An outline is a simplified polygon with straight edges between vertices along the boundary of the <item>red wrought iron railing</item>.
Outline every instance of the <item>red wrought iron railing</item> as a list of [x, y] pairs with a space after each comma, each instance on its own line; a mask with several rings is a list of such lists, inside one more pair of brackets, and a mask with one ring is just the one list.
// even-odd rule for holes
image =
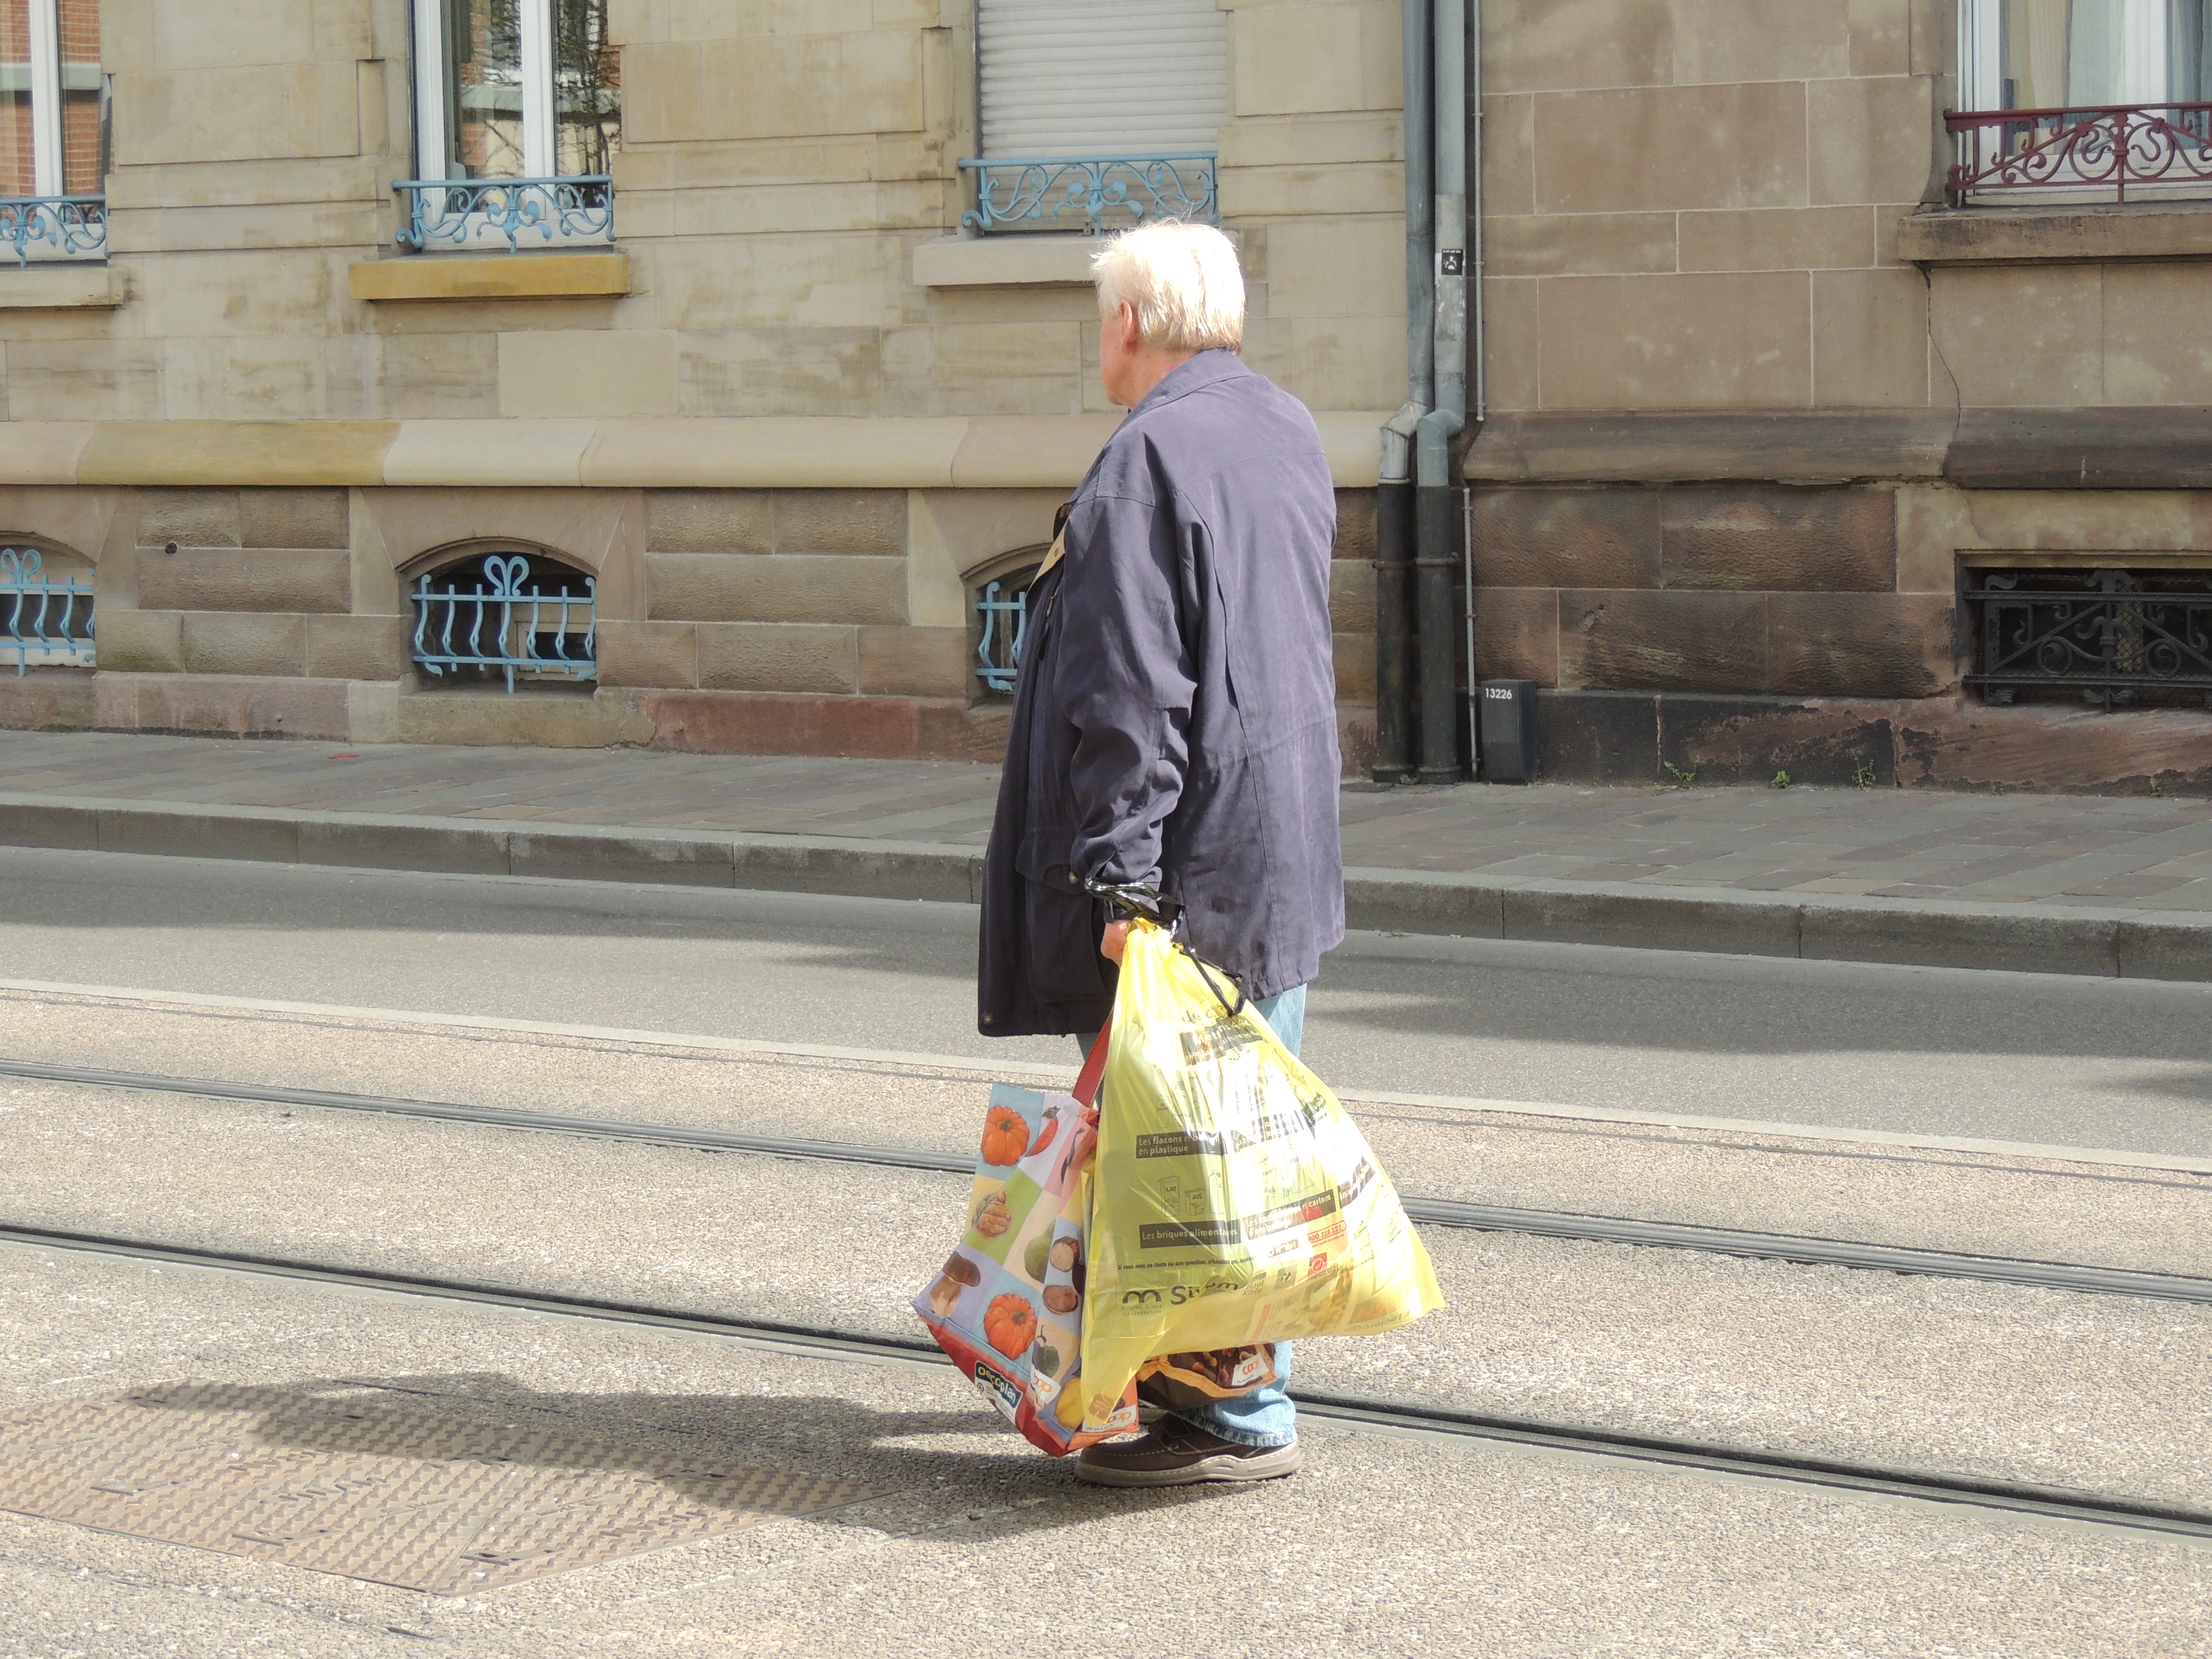
[[2108, 193], [2113, 200], [2125, 202], [2130, 188], [2160, 195], [2179, 193], [2178, 186], [2212, 194], [2212, 103], [2197, 102], [1947, 112], [1946, 125], [1959, 140], [1959, 157], [1951, 170], [1952, 190], [1960, 196], [1994, 191], [2033, 190]]

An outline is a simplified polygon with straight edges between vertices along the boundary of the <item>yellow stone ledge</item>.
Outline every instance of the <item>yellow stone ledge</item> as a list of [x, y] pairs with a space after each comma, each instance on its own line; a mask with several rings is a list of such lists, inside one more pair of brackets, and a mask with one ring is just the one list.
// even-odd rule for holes
[[[0, 422], [0, 484], [15, 485], [703, 488], [1072, 488], [1118, 423], [1113, 415], [1051, 417], [653, 419]], [[1379, 477], [1378, 429], [1387, 411], [1317, 411], [1316, 417], [1338, 487], [1370, 488]]]
[[629, 261], [623, 252], [544, 253], [469, 256], [416, 255], [357, 262], [349, 267], [349, 289], [353, 298], [364, 301], [492, 300], [495, 299], [621, 296], [629, 293]]
[[122, 272], [105, 265], [56, 262], [0, 269], [0, 310], [33, 309], [112, 309], [125, 304], [128, 288]]

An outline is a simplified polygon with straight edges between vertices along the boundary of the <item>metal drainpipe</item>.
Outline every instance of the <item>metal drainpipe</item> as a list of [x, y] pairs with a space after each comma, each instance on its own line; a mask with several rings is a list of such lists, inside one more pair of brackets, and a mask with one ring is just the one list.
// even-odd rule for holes
[[[1482, 195], [1483, 143], [1482, 107], [1481, 0], [1468, 0], [1468, 67], [1465, 78], [1468, 110], [1468, 295], [1472, 380], [1472, 406], [1468, 423], [1478, 438], [1487, 414], [1486, 332], [1482, 288], [1485, 244]], [[1462, 546], [1466, 683], [1462, 717], [1468, 733], [1468, 764], [1470, 776], [1480, 774], [1480, 740], [1475, 720], [1478, 674], [1475, 648], [1476, 612], [1475, 567], [1471, 500], [1462, 472]]]
[[1464, 777], [1457, 737], [1457, 634], [1453, 594], [1451, 440], [1464, 427], [1467, 405], [1467, 0], [1436, 0], [1434, 99], [1436, 406], [1417, 423], [1415, 446], [1415, 580], [1419, 641], [1420, 781], [1449, 783]]
[[1451, 439], [1467, 422], [1467, 0], [1436, 0], [1436, 404], [1413, 428], [1413, 592], [1420, 617], [1420, 781], [1456, 784], [1468, 772], [1460, 763], [1458, 621], [1451, 603]]
[[1382, 463], [1376, 503], [1376, 747], [1372, 775], [1378, 782], [1404, 782], [1415, 775], [1412, 697], [1414, 507], [1410, 448], [1418, 422], [1431, 405], [1433, 386], [1433, 210], [1431, 161], [1431, 0], [1401, 0], [1404, 105], [1404, 172], [1407, 237], [1407, 401], [1381, 430]]

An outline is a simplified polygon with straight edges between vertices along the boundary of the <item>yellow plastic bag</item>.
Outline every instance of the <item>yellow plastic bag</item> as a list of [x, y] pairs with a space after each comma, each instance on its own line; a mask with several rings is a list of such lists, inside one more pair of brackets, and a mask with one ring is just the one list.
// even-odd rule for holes
[[1402, 1326], [1445, 1304], [1431, 1261], [1360, 1132], [1328, 1088], [1292, 1056], [1263, 1019], [1224, 977], [1204, 969], [1160, 929], [1141, 921], [1132, 927], [1123, 957], [1106, 1063], [1091, 1199], [1090, 1268], [1080, 1347], [1087, 1426], [1114, 1413], [1139, 1368], [1153, 1357], [1332, 1334], [1376, 1334]]

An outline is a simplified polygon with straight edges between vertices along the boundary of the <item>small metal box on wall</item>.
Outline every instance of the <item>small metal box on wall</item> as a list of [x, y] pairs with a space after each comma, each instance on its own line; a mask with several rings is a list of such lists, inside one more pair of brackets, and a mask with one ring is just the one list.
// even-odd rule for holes
[[1535, 717], [1537, 685], [1532, 679], [1502, 679], [1480, 681], [1479, 699], [1480, 775], [1485, 782], [1527, 782], [1533, 781], [1536, 772]]

